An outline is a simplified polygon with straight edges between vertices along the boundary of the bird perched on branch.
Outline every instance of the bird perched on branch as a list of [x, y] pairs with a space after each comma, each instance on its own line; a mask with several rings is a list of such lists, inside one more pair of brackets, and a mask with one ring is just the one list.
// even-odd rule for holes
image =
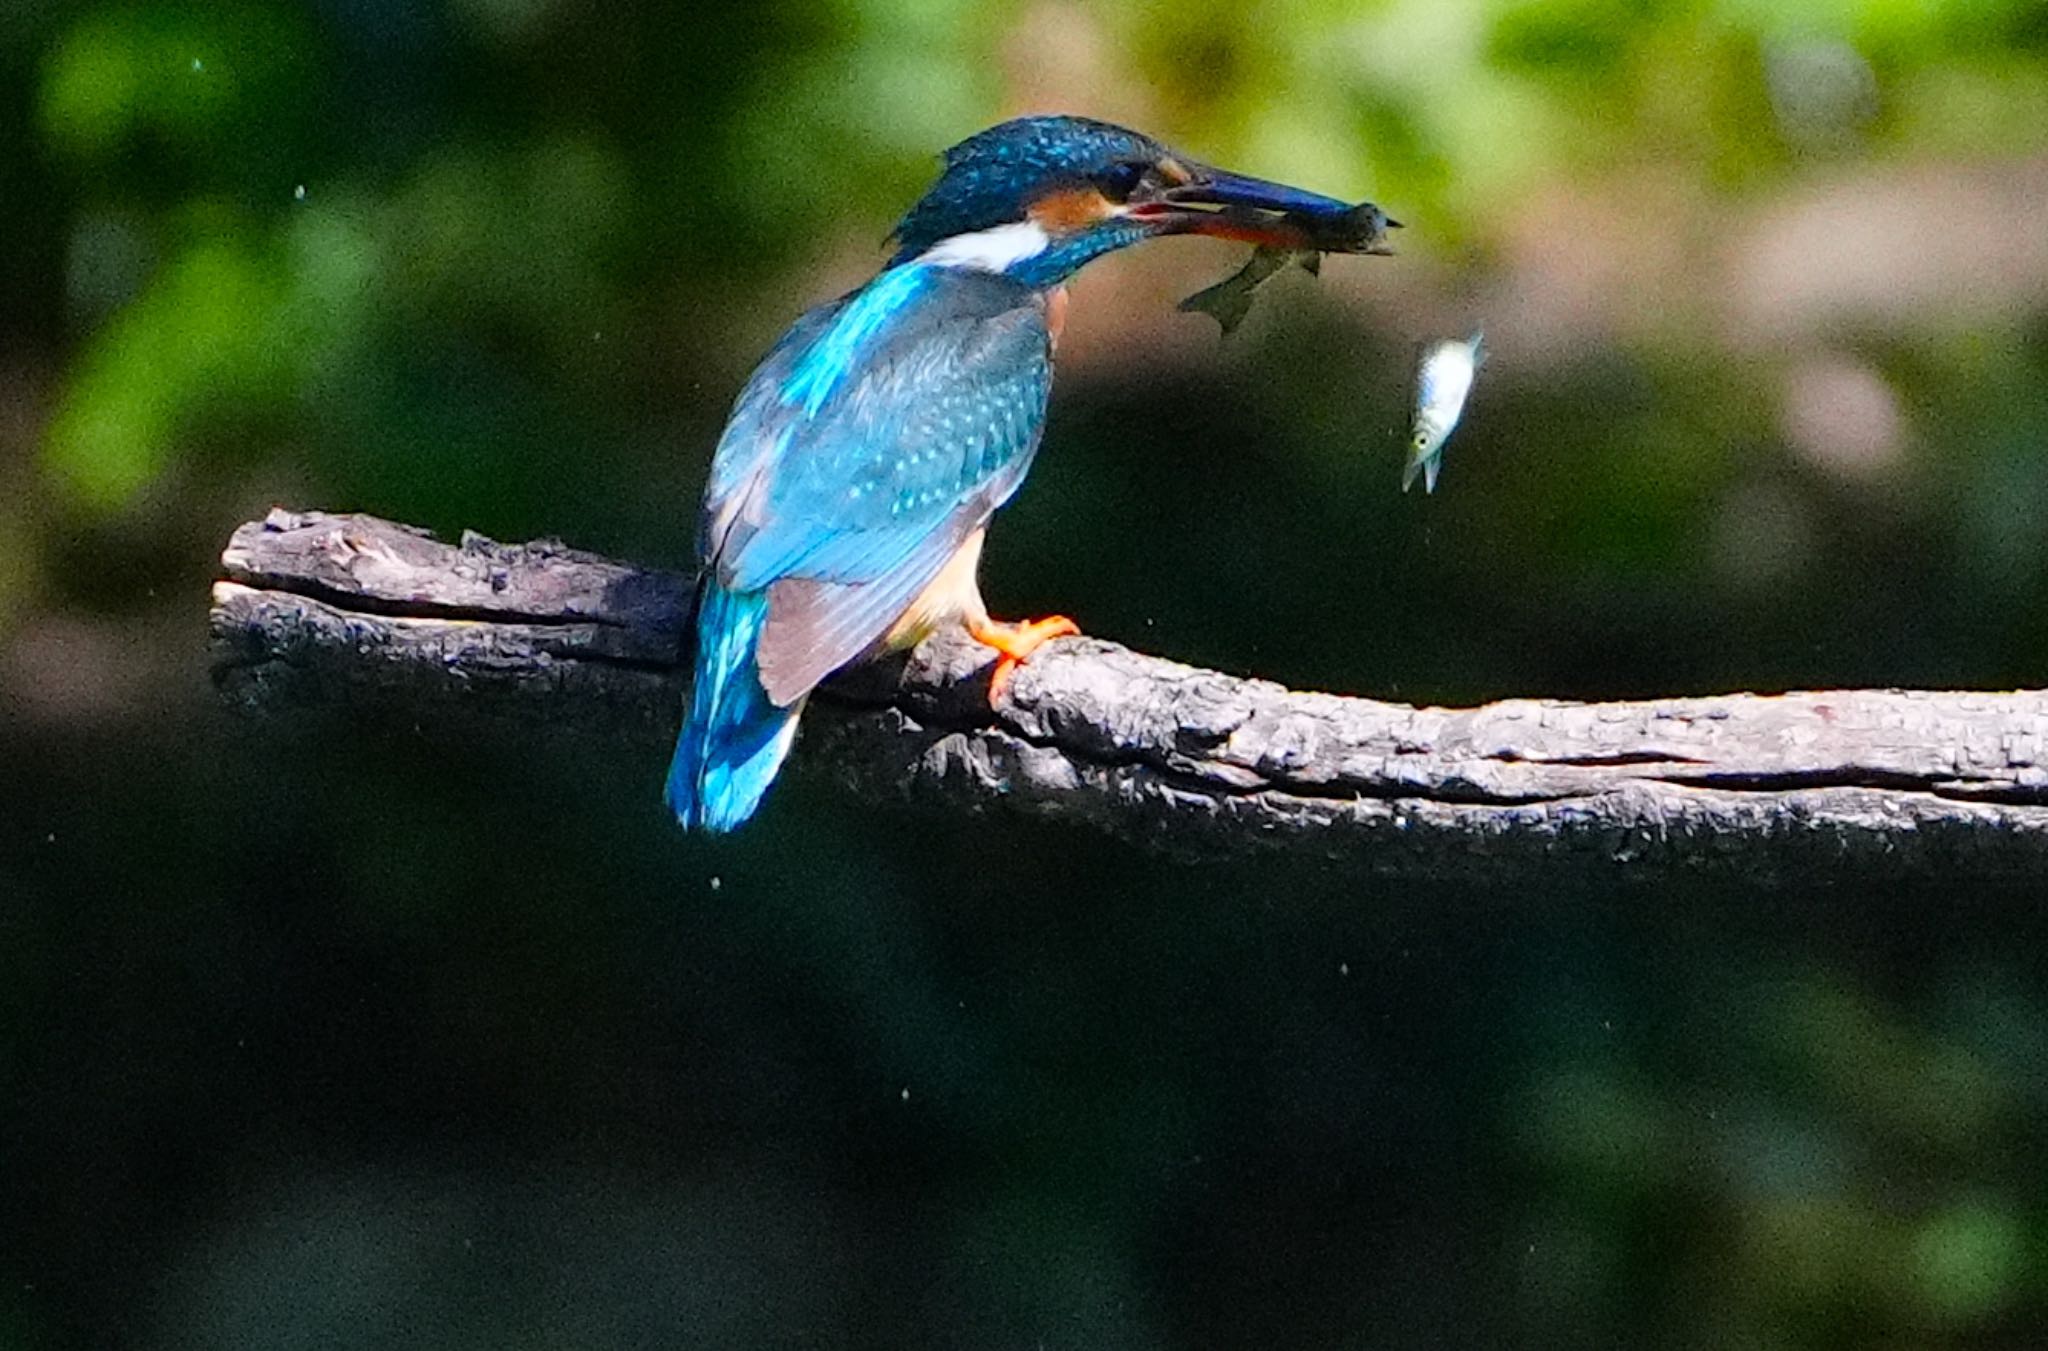
[[998, 653], [990, 699], [999, 700], [1015, 666], [1049, 638], [1078, 632], [1066, 617], [1005, 624], [988, 616], [976, 576], [986, 525], [1022, 482], [1041, 439], [1069, 277], [1094, 258], [1149, 238], [1190, 233], [1296, 248], [1304, 223], [1332, 219], [1353, 209], [1332, 198], [1203, 166], [1133, 131], [1078, 117], [1016, 119], [981, 133], [946, 151], [941, 177], [895, 228], [896, 254], [867, 285], [805, 314], [772, 349], [741, 391], [714, 456], [697, 539], [701, 574], [693, 687], [667, 781], [667, 800], [682, 825], [723, 833], [752, 816], [789, 749], [806, 696], [832, 671], [883, 650], [911, 646], [943, 624], [959, 623]]

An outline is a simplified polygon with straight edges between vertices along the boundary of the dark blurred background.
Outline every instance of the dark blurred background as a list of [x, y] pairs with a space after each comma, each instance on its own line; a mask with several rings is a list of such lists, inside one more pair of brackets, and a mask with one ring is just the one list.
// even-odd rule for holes
[[[718, 845], [680, 836], [658, 806], [659, 754], [484, 731], [361, 726], [343, 711], [259, 726], [218, 711], [205, 674], [205, 589], [231, 527], [281, 501], [682, 563], [707, 456], [737, 383], [797, 310], [862, 279], [943, 146], [1007, 114], [1060, 109], [1128, 121], [1203, 159], [1382, 205], [1407, 223], [1397, 259], [1346, 259], [1276, 282], [1232, 341], [1172, 302], [1238, 266], [1242, 250], [1184, 240], [1103, 262], [1079, 281], [1046, 454], [991, 540], [984, 587], [1002, 613], [1073, 612], [1090, 630], [1183, 660], [1413, 702], [1878, 684], [2009, 687], [2048, 679], [2048, 5], [2038, 0], [1548, 0], [1131, 4], [798, 0], [728, 7], [632, 0], [221, 0], [189, 4], [9, 0], [0, 18], [0, 1351], [111, 1347], [2028, 1347], [2048, 1344], [2048, 888], [1789, 888], [1383, 885], [1301, 860], [1190, 868], [1085, 833], [852, 802], [800, 762], [753, 830]], [[1432, 499], [1395, 491], [1414, 345], [1484, 324], [1493, 351]]]

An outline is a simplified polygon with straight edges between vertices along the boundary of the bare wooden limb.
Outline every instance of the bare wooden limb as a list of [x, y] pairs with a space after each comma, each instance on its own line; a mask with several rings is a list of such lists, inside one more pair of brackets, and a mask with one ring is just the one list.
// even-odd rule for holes
[[[1867, 691], [1722, 696], [1601, 704], [1515, 699], [1468, 709], [1422, 708], [1283, 688], [1149, 657], [1098, 639], [1058, 640], [1032, 658], [995, 711], [987, 704], [986, 651], [962, 636], [940, 635], [908, 659], [850, 672], [814, 703], [798, 758], [862, 789], [974, 809], [996, 806], [1082, 821], [1146, 843], [1196, 855], [1297, 848], [1383, 875], [1519, 877], [1534, 863], [1565, 863], [1648, 878], [1700, 872], [1763, 880], [1934, 875], [1964, 880], [2048, 875], [2048, 694]], [[671, 737], [681, 709], [689, 579], [608, 561], [549, 541], [511, 547], [469, 535], [457, 546], [373, 517], [278, 512], [235, 531], [212, 602], [216, 681], [228, 700], [262, 712], [337, 700], [417, 721], [459, 708], [659, 746]]]

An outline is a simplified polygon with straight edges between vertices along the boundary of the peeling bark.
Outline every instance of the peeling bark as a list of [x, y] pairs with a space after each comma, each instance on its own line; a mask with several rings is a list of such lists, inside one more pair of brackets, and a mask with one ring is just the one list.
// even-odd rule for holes
[[[1301, 849], [1384, 876], [1517, 878], [1535, 864], [1651, 878], [1700, 873], [1769, 880], [1920, 875], [1964, 880], [2030, 876], [2048, 866], [2048, 692], [1834, 691], [1596, 703], [1515, 699], [1464, 709], [1423, 708], [1286, 688], [1173, 663], [1090, 637], [1053, 641], [1024, 666], [993, 711], [987, 702], [987, 651], [959, 634], [940, 634], [909, 657], [845, 673], [814, 700], [796, 761], [831, 773], [865, 793], [1079, 820], [1133, 840], [1196, 856]], [[278, 511], [234, 532], [212, 600], [215, 679], [231, 703], [265, 713], [340, 701], [413, 721], [456, 709], [626, 739], [658, 752], [680, 720], [691, 590], [688, 577], [609, 561], [550, 541], [508, 546], [467, 534], [457, 546], [375, 517]]]

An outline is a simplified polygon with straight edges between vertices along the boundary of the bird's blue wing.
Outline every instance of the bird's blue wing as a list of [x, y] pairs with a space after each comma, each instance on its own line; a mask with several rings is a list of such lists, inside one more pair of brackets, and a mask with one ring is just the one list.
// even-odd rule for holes
[[709, 567], [720, 555], [735, 514], [746, 503], [750, 489], [763, 478], [770, 458], [788, 439], [795, 423], [784, 394], [797, 360], [805, 354], [853, 296], [849, 295], [816, 307], [800, 317], [760, 362], [737, 398], [714, 454], [703, 500], [698, 541], [699, 566]]
[[771, 695], [785, 703], [874, 643], [1021, 481], [1038, 444], [1051, 377], [1050, 343], [1042, 303], [1032, 291], [997, 276], [907, 267], [885, 275], [865, 291], [805, 319], [744, 391], [719, 453], [707, 502], [707, 566], [732, 590], [770, 592], [771, 610], [759, 658]]
[[[890, 272], [822, 318], [806, 316], [807, 340], [776, 351], [743, 395], [712, 475], [724, 526], [710, 558], [730, 586], [756, 590], [787, 577], [869, 582], [891, 569], [965, 501], [1028, 460], [1036, 446], [1051, 378], [1050, 347], [1041, 304], [1030, 290], [999, 276], [915, 267]], [[878, 290], [892, 308], [876, 315]]]

